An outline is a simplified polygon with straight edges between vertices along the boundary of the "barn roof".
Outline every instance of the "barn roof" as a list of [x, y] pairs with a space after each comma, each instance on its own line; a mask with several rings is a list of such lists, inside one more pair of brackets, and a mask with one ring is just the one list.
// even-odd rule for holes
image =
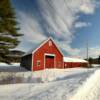
[[55, 44], [57, 48], [60, 52], [63, 56], [63, 54], [62, 51], [59, 49], [54, 40], [50, 37], [46, 40], [44, 40], [40, 43], [36, 45], [23, 55], [24, 56], [29, 55], [35, 52], [36, 51], [48, 41], [51, 39]]
[[35, 45], [27, 52], [22, 56], [24, 56], [32, 54], [32, 52], [40, 46], [45, 40], [41, 41], [43, 42], [36, 44], [38, 45]]
[[77, 58], [65, 57], [63, 57], [65, 63], [66, 62], [82, 62], [87, 63], [87, 61], [83, 59]]

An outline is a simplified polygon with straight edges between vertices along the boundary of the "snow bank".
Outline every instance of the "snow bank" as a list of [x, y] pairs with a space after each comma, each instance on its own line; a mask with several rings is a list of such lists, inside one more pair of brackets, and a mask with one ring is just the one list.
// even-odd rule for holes
[[100, 64], [92, 64], [91, 66], [95, 68], [97, 67], [98, 69], [100, 66]]
[[28, 70], [24, 69], [26, 68], [20, 67], [20, 63], [13, 63], [9, 64], [3, 63], [0, 62], [0, 72], [24, 72]]
[[9, 64], [3, 63], [0, 62], [0, 67], [10, 67], [14, 66], [19, 67], [20, 65], [20, 63], [13, 63]]
[[[0, 83], [2, 82], [6, 83], [6, 81], [13, 84], [16, 81], [20, 78], [20, 83], [36, 83], [49, 82], [54, 81], [63, 80], [67, 77], [69, 76], [74, 77], [73, 75], [85, 74], [83, 73], [87, 72], [86, 73], [90, 70], [95, 70], [93, 69], [79, 68], [71, 68], [73, 69], [69, 68], [71, 69], [47, 69], [39, 71], [31, 72], [30, 71], [24, 72], [1, 72], [0, 75]], [[10, 81], [8, 80], [9, 78], [10, 80]]]
[[[2, 85], [0, 85], [0, 100], [69, 100], [69, 97], [73, 97], [71, 96], [76, 92], [74, 92], [86, 79], [88, 77], [95, 71], [94, 67], [93, 69], [75, 68], [71, 69], [71, 68], [69, 69], [64, 69], [66, 70], [60, 69], [49, 69], [51, 70], [46, 69], [45, 71], [33, 72], [24, 72], [16, 73], [16, 76], [22, 76], [27, 79], [27, 77], [30, 77], [30, 79], [34, 80], [34, 78], [42, 77], [44, 78], [46, 74], [49, 75], [45, 78], [48, 79], [43, 81], [51, 80], [49, 81], [53, 80], [53, 82], [31, 83], [30, 85], [30, 80], [28, 80], [28, 83], [18, 84]], [[76, 100], [78, 99], [73, 99]], [[55, 82], [54, 80], [55, 78]]]
[[[65, 69], [58, 69], [54, 68], [56, 69], [47, 69], [40, 71], [33, 72], [32, 75], [33, 79], [36, 78], [40, 78], [42, 82], [48, 82], [57, 80], [61, 80], [63, 78], [67, 75], [71, 75], [72, 73], [72, 75], [76, 73], [78, 74], [79, 73], [86, 72], [90, 69], [83, 68], [79, 68]], [[92, 68], [92, 70], [93, 70], [93, 69]]]
[[80, 87], [77, 92], [70, 100], [100, 100], [100, 70], [98, 70], [88, 79], [87, 79], [86, 83], [82, 84], [84, 85]]

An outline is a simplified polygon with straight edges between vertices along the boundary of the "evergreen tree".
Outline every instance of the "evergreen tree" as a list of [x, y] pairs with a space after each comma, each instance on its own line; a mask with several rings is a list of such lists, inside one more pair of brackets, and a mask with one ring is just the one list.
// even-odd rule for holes
[[93, 58], [89, 57], [88, 62], [89, 60], [89, 66], [90, 68], [93, 62]]
[[98, 64], [100, 64], [100, 55], [98, 58]]
[[12, 8], [11, 1], [9, 0], [0, 0], [0, 61], [8, 63], [10, 62], [8, 56], [7, 56], [9, 53], [10, 49], [14, 48], [18, 45], [19, 41], [18, 40], [18, 36], [20, 36], [22, 35], [18, 33], [19, 28], [18, 28], [17, 24], [18, 24], [16, 20], [14, 9]]

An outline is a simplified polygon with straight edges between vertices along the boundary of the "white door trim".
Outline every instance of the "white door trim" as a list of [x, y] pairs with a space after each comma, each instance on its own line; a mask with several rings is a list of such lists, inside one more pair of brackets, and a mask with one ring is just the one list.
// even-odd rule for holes
[[56, 63], [56, 58], [55, 60], [56, 56], [55, 54], [45, 53], [44, 54], [44, 69], [47, 67], [45, 66], [46, 58], [45, 60], [46, 56], [53, 56], [54, 58], [54, 69], [56, 66], [55, 67]]

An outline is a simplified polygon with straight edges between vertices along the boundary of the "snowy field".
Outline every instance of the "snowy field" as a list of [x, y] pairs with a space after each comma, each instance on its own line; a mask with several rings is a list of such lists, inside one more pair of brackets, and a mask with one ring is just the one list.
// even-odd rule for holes
[[90, 78], [88, 78], [84, 84], [78, 88], [76, 92], [72, 98], [69, 100], [100, 100], [100, 70], [98, 70], [93, 74], [92, 74]]
[[20, 63], [14, 63], [8, 64], [4, 63], [0, 63], [0, 72], [23, 72], [24, 71], [25, 73], [26, 70], [24, 68], [20, 67]]
[[[97, 91], [99, 94], [100, 86], [100, 82], [99, 80], [98, 82], [96, 78], [100, 78], [100, 74], [99, 73], [100, 71], [96, 68], [87, 69], [85, 68], [74, 68], [70, 69], [51, 69], [49, 70], [47, 69], [43, 71], [38, 71], [33, 73], [31, 72], [16, 72], [12, 74], [16, 77], [19, 76], [23, 78], [24, 79], [23, 83], [16, 84], [0, 85], [0, 100], [100, 100], [100, 98], [98, 94], [94, 93], [94, 91]], [[9, 72], [1, 72], [0, 75], [0, 79], [1, 79], [3, 75], [7, 75], [7, 76], [12, 73]], [[93, 93], [97, 95], [95, 96], [91, 96]], [[91, 94], [90, 92], [91, 90]], [[98, 87], [95, 87], [96, 86]], [[90, 94], [90, 97], [89, 95]], [[82, 99], [83, 98], [85, 99]]]

